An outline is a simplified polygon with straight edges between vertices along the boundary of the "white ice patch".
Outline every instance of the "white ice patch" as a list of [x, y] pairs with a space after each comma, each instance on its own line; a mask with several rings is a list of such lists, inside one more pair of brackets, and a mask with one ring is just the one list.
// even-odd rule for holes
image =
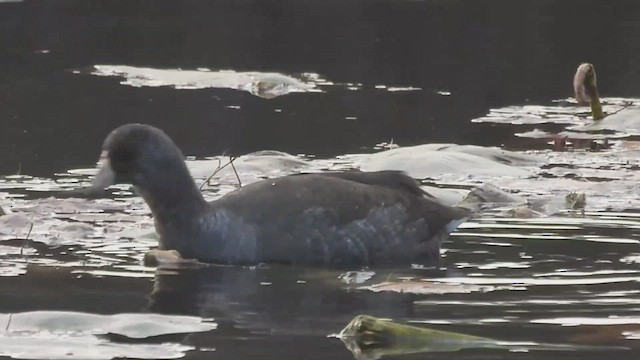
[[468, 145], [444, 144], [426, 144], [417, 146], [397, 148], [369, 155], [354, 155], [350, 157], [351, 160], [360, 164], [360, 168], [365, 171], [396, 170], [403, 171], [415, 178], [439, 178], [446, 176], [450, 179], [466, 179], [470, 177], [524, 177], [534, 174], [530, 166], [543, 161], [543, 159], [531, 155], [507, 151], [497, 148]]
[[[183, 357], [192, 347], [175, 343], [159, 342], [144, 343], [143, 339], [164, 335], [211, 331], [217, 328], [216, 323], [197, 317], [150, 314], [126, 314], [104, 315], [59, 311], [36, 311], [10, 314], [0, 314], [0, 356], [7, 356], [17, 359], [101, 359], [124, 358], [155, 359], [171, 359]], [[132, 343], [119, 341], [113, 342], [99, 335], [114, 334], [138, 340]]]
[[226, 88], [249, 92], [256, 96], [269, 99], [295, 92], [322, 92], [317, 87], [320, 77], [316, 74], [303, 74], [298, 78], [276, 72], [238, 72], [231, 70], [211, 71], [207, 69], [194, 70], [146, 68], [120, 65], [95, 65], [91, 74], [101, 76], [124, 77], [120, 84], [136, 87], [159, 87], [166, 86], [181, 89]]

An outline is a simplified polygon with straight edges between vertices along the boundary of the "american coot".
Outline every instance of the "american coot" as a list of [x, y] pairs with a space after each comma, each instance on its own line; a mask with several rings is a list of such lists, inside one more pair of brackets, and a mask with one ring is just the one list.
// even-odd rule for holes
[[103, 165], [94, 181], [94, 186], [103, 187], [117, 183], [131, 183], [151, 208], [159, 238], [159, 249], [176, 250], [185, 258], [191, 258], [206, 262], [233, 264], [280, 263], [315, 265], [373, 265], [416, 262], [425, 263], [438, 259], [440, 243], [469, 212], [464, 209], [442, 205], [423, 191], [413, 179], [399, 172], [345, 172], [291, 175], [257, 182], [243, 187], [209, 203], [205, 201], [188, 172], [182, 152], [163, 131], [148, 125], [128, 124], [115, 129], [106, 139], [103, 146]]

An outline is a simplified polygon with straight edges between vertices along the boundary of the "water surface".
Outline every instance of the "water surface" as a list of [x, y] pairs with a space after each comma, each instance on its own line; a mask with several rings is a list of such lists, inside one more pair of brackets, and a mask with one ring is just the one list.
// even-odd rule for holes
[[[633, 60], [640, 57], [640, 8], [635, 1], [430, 1], [386, 0], [350, 1], [102, 1], [0, 1], [0, 207], [11, 212], [0, 220], [0, 357], [85, 359], [138, 358], [307, 358], [354, 358], [340, 340], [326, 336], [340, 331], [354, 316], [363, 313], [447, 331], [483, 336], [517, 345], [496, 349], [465, 348], [458, 351], [407, 355], [401, 358], [468, 359], [602, 359], [636, 359], [640, 335], [640, 204], [636, 138], [624, 136], [612, 140], [613, 148], [600, 152], [551, 152], [545, 136], [583, 123], [587, 109], [565, 100], [571, 93], [571, 77], [578, 63], [588, 60], [597, 66], [599, 85], [611, 111], [640, 95], [640, 74]], [[188, 156], [198, 184], [227, 156], [272, 149], [293, 154], [261, 153], [279, 158], [276, 163], [255, 155], [237, 159], [242, 184], [292, 172], [365, 167], [368, 152], [433, 142], [504, 146], [543, 158], [543, 164], [527, 166], [526, 175], [512, 177], [433, 174], [422, 180], [425, 185], [460, 191], [489, 182], [534, 205], [539, 217], [514, 219], [508, 206], [483, 212], [463, 224], [443, 246], [441, 263], [436, 268], [419, 264], [393, 269], [314, 269], [271, 266], [157, 270], [140, 265], [143, 254], [157, 245], [147, 205], [125, 185], [111, 189], [112, 198], [96, 200], [47, 198], [51, 193], [89, 185], [103, 137], [115, 126], [129, 122], [146, 122], [166, 129]], [[203, 188], [206, 199], [214, 199], [237, 187], [236, 175], [226, 170]], [[567, 208], [563, 197], [573, 191], [587, 194], [585, 211]], [[541, 344], [563, 345], [545, 349]]]

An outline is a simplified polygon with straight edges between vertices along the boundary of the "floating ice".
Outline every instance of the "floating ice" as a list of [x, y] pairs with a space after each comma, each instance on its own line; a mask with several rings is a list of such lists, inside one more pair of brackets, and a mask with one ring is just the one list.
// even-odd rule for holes
[[167, 86], [182, 89], [226, 88], [249, 92], [256, 96], [269, 99], [295, 92], [322, 92], [317, 87], [317, 77], [313, 77], [308, 74], [302, 75], [298, 78], [276, 72], [238, 72], [230, 70], [212, 71], [204, 69], [198, 70], [166, 69], [145, 68], [121, 65], [95, 65], [91, 74], [101, 76], [112, 76], [125, 78], [120, 84], [137, 87], [154, 87]]
[[[141, 340], [164, 335], [211, 331], [217, 328], [216, 323], [196, 317], [153, 314], [126, 314], [104, 315], [59, 311], [36, 311], [30, 312], [7, 314], [0, 314], [0, 356], [7, 356], [17, 359], [101, 359], [124, 358], [157, 359], [171, 359], [183, 357], [186, 351], [194, 349], [192, 347], [174, 343], [146, 343]], [[113, 342], [97, 336], [114, 334], [137, 340], [130, 343], [123, 341]]]

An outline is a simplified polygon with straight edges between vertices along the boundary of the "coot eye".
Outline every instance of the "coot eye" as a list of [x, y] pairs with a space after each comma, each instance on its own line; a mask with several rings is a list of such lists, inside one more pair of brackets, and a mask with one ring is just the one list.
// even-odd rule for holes
[[119, 161], [130, 161], [134, 157], [133, 156], [132, 152], [127, 149], [120, 148], [110, 152], [109, 157], [112, 162]]
[[135, 153], [130, 149], [125, 147], [121, 147], [109, 151], [109, 158], [111, 166], [116, 173], [124, 173], [128, 172], [132, 168], [135, 158]]

